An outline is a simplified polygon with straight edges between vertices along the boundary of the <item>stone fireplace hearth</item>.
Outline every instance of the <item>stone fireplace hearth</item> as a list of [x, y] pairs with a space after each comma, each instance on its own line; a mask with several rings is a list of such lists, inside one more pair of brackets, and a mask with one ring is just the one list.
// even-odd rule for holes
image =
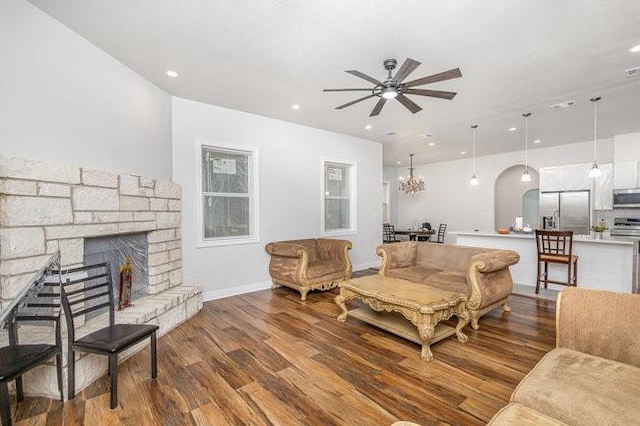
[[[178, 184], [141, 177], [23, 159], [0, 156], [0, 303], [4, 306], [24, 288], [51, 255], [59, 251], [62, 268], [80, 266], [84, 259], [85, 239], [118, 235], [145, 233], [147, 243], [147, 288], [133, 306], [117, 314], [118, 322], [155, 323], [161, 326], [161, 335], [198, 312], [202, 306], [202, 296], [198, 285], [189, 286], [182, 284], [181, 237], [181, 189]], [[93, 356], [87, 356], [78, 365], [76, 384], [78, 391], [106, 372], [104, 362], [92, 360]], [[55, 397], [57, 391], [53, 375], [41, 389], [39, 381], [25, 379], [25, 391], [29, 394]], [[48, 375], [55, 370], [46, 366], [31, 373]]]

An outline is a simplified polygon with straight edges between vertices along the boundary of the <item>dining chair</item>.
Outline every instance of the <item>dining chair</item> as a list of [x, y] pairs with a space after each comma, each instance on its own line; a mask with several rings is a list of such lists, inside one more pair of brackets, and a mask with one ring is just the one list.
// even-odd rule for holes
[[441, 223], [439, 226], [437, 233], [437, 239], [435, 240], [430, 240], [430, 242], [438, 243], [443, 244], [445, 240], [445, 236], [446, 232], [447, 224]]
[[388, 243], [397, 242], [399, 241], [396, 236], [395, 231], [394, 225], [392, 225], [387, 223], [383, 223], [383, 243]]
[[[422, 224], [422, 229], [425, 230], [429, 230], [429, 232], [432, 228], [430, 223], [429, 222], [425, 222], [423, 223]], [[429, 241], [430, 239], [430, 235], [420, 236], [420, 234], [417, 238], [418, 241]]]
[[[60, 393], [61, 401], [64, 401], [62, 383], [62, 349], [60, 325], [59, 283], [45, 282], [50, 275], [48, 270], [37, 277], [35, 282], [31, 284], [29, 289], [17, 302], [5, 318], [4, 324], [8, 329], [9, 345], [0, 349], [0, 416], [3, 426], [11, 425], [12, 421], [8, 383], [15, 379], [17, 402], [22, 402], [24, 397], [22, 376], [29, 371], [48, 362], [55, 357], [56, 362], [58, 388]], [[37, 336], [43, 336], [34, 341], [47, 340], [43, 343], [20, 343], [19, 329], [27, 325], [31, 333]]]
[[[75, 397], [75, 352], [84, 352], [101, 355], [108, 356], [108, 373], [110, 377], [110, 409], [116, 408], [118, 404], [117, 395], [117, 366], [119, 353], [137, 343], [149, 338], [151, 343], [151, 378], [157, 378], [156, 334], [159, 327], [155, 325], [137, 324], [115, 324], [115, 305], [112, 281], [109, 262], [70, 269], [62, 272], [61, 298], [68, 330], [68, 395], [69, 401]], [[81, 337], [78, 336], [79, 326], [90, 321], [105, 321], [99, 311], [108, 310], [108, 325]]]
[[[536, 288], [535, 293], [539, 294], [540, 284], [544, 282], [544, 288], [548, 288], [548, 283], [577, 287], [577, 279], [578, 273], [577, 266], [578, 256], [572, 254], [573, 235], [573, 231], [557, 231], [535, 230], [537, 250], [537, 271]], [[567, 266], [567, 281], [549, 279], [548, 268], [549, 263], [563, 264]], [[541, 271], [541, 265], [544, 265], [544, 272]]]

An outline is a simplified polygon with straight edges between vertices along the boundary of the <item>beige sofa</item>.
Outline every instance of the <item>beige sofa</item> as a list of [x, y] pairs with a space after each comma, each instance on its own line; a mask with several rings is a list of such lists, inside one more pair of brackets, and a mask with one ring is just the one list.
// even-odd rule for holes
[[519, 254], [509, 250], [499, 250], [412, 241], [382, 245], [377, 248], [377, 254], [383, 258], [379, 274], [425, 284], [442, 289], [464, 293], [468, 299], [467, 306], [471, 316], [472, 328], [479, 329], [478, 321], [481, 316], [501, 305], [505, 311], [509, 311], [508, 298], [514, 288], [509, 266], [519, 262]]
[[269, 243], [265, 249], [271, 256], [269, 268], [269, 272], [272, 278], [272, 289], [283, 285], [298, 290], [301, 295], [301, 300], [306, 300], [307, 293], [312, 290], [329, 290], [335, 288], [339, 282], [351, 278], [352, 266], [348, 253], [353, 244], [348, 240], [328, 239], [303, 239]]
[[640, 425], [640, 341], [638, 337], [640, 328], [640, 295], [608, 292], [578, 288], [568, 288], [558, 296], [556, 318], [556, 348], [543, 357], [520, 383], [512, 394], [510, 403], [496, 414], [489, 424], [498, 425]]

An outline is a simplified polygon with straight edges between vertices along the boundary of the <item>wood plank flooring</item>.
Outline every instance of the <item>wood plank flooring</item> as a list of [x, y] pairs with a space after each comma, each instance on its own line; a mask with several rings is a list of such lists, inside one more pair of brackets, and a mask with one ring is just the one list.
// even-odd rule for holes
[[555, 302], [516, 296], [511, 297], [512, 313], [503, 317], [500, 308], [482, 317], [480, 330], [465, 329], [471, 340], [464, 345], [452, 337], [431, 346], [436, 360], [428, 364], [420, 361], [420, 347], [352, 318], [343, 324], [335, 320], [340, 311], [333, 299], [338, 292], [311, 292], [306, 302], [300, 301], [298, 293], [284, 287], [208, 302], [199, 314], [158, 340], [158, 379], [150, 380], [148, 347], [119, 366], [119, 408], [110, 411], [108, 381], [105, 376], [65, 404], [44, 398], [28, 398], [16, 408], [11, 405], [17, 425], [373, 425], [388, 425], [398, 420], [408, 420], [423, 425], [478, 425], [486, 423], [508, 400], [515, 386], [543, 355], [555, 345]]

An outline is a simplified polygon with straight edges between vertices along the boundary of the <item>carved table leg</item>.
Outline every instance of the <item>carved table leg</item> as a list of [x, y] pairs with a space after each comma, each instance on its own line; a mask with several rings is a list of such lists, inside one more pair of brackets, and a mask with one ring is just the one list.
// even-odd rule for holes
[[421, 359], [426, 362], [432, 361], [434, 357], [430, 349], [430, 344], [432, 339], [434, 335], [434, 326], [430, 325], [421, 325], [423, 326], [418, 326], [418, 330], [420, 338], [422, 342]]
[[471, 317], [468, 311], [465, 310], [457, 314], [458, 318], [458, 323], [456, 327], [456, 335], [459, 341], [465, 343], [469, 340], [468, 336], [461, 331], [469, 322]]
[[347, 297], [341, 292], [339, 295], [335, 297], [335, 301], [342, 310], [342, 313], [336, 319], [340, 322], [345, 322], [347, 318], [348, 312], [346, 305]]

